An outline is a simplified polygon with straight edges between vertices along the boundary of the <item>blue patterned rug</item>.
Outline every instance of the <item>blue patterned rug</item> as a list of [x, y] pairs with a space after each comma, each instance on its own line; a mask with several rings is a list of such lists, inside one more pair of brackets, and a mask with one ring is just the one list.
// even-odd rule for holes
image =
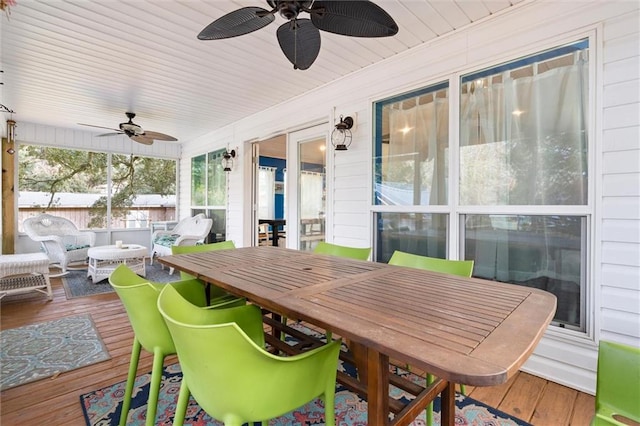
[[[67, 299], [80, 297], [91, 296], [98, 294], [109, 293], [114, 291], [108, 282], [108, 278], [94, 284], [91, 279], [87, 278], [87, 269], [81, 269], [79, 270], [69, 270], [69, 273], [61, 278]], [[146, 259], [147, 264], [145, 270], [146, 274], [145, 277], [151, 281], [160, 282], [168, 282], [180, 280], [180, 274], [176, 271], [173, 275], [169, 275], [169, 269], [166, 267], [162, 269], [157, 259], [151, 267]]]
[[[117, 384], [79, 396], [87, 426], [103, 426], [118, 425], [125, 386], [125, 381]], [[469, 397], [456, 394], [456, 426], [531, 426], [525, 422], [499, 411]], [[182, 376], [179, 363], [165, 367], [161, 385], [156, 422], [156, 426], [167, 426], [172, 424]], [[354, 393], [347, 390], [338, 384], [336, 388], [335, 404], [336, 424], [344, 426], [362, 426], [367, 424], [367, 403]], [[324, 425], [324, 410], [322, 402], [318, 399], [283, 416], [269, 422], [269, 426], [307, 426]], [[138, 376], [134, 387], [133, 398], [127, 424], [136, 426], [145, 424], [146, 409], [151, 373]], [[223, 426], [222, 422], [214, 420], [201, 409], [192, 397], [189, 404], [185, 424], [194, 426], [209, 425]], [[424, 379], [402, 370], [397, 370], [402, 375], [424, 386]], [[392, 387], [390, 394], [395, 399], [406, 399], [407, 395], [399, 389]], [[434, 403], [434, 424], [440, 425], [439, 398]], [[424, 412], [411, 423], [412, 426], [425, 426]], [[339, 369], [351, 374], [355, 373], [354, 368], [341, 362]]]
[[81, 315], [62, 318], [57, 320], [0, 331], [0, 358], [1, 362], [0, 381], [0, 389], [3, 390], [88, 365], [110, 359], [109, 354], [95, 327], [90, 314]]

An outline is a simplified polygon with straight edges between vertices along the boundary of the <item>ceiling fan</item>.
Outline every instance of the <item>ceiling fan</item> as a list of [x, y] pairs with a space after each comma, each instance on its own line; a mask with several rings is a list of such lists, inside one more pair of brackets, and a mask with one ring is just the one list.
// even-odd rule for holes
[[[398, 26], [390, 15], [379, 6], [367, 0], [324, 1], [318, 0], [297, 1], [277, 0], [266, 0], [272, 10], [268, 10], [258, 7], [245, 7], [229, 13], [215, 20], [201, 31], [197, 38], [201, 40], [213, 40], [229, 38], [247, 34], [262, 28], [274, 21], [276, 12], [289, 21], [278, 27], [277, 36], [281, 49], [294, 68], [304, 70], [310, 67], [318, 56], [320, 48], [320, 30], [342, 35], [358, 37], [385, 37], [397, 34]], [[297, 17], [302, 11], [310, 14], [310, 19]]]
[[114, 129], [107, 127], [78, 123], [80, 125], [104, 129], [107, 129], [115, 131], [115, 133], [109, 133], [98, 135], [98, 137], [111, 136], [113, 135], [124, 134], [133, 140], [142, 144], [149, 145], [153, 144], [154, 140], [169, 141], [177, 141], [176, 137], [157, 132], [143, 130], [142, 127], [132, 122], [132, 121], [136, 114], [131, 112], [125, 112], [126, 115], [130, 121], [119, 124], [119, 129]]

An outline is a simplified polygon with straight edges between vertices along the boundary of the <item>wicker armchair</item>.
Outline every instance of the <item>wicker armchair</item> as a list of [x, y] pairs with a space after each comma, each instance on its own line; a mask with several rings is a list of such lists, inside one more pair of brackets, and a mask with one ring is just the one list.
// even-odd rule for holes
[[[183, 219], [171, 230], [157, 230], [152, 235], [152, 240], [153, 244], [152, 248], [150, 264], [153, 264], [153, 258], [156, 256], [172, 255], [172, 251], [171, 247], [174, 245], [181, 246], [192, 246], [203, 242], [208, 235], [213, 225], [213, 220], [207, 217], [203, 214], [199, 214], [194, 216]], [[169, 272], [173, 274], [173, 268]]]
[[69, 265], [78, 262], [85, 262], [87, 258], [87, 253], [89, 248], [95, 245], [96, 236], [94, 232], [86, 231], [79, 231], [75, 224], [66, 218], [55, 216], [48, 214], [43, 214], [26, 219], [23, 224], [25, 231], [30, 238], [35, 241], [40, 242], [43, 252], [47, 254], [52, 264], [51, 266], [58, 267], [62, 270], [61, 274], [66, 274]]

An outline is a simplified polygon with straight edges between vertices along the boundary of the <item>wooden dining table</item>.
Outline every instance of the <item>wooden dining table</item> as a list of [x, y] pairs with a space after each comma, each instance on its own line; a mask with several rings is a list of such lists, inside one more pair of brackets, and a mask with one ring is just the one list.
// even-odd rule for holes
[[[441, 395], [441, 425], [453, 425], [455, 416], [455, 383], [490, 387], [506, 382], [530, 356], [555, 314], [556, 298], [550, 293], [533, 288], [444, 274], [374, 262], [354, 260], [282, 248], [264, 246], [160, 257], [161, 263], [185, 272], [287, 318], [305, 321], [346, 339], [357, 354], [356, 362], [365, 381], [362, 388], [368, 405], [368, 425], [408, 425], [436, 396]], [[389, 389], [389, 359], [416, 367], [437, 377], [433, 384], [428, 386], [407, 405], [390, 414]]]

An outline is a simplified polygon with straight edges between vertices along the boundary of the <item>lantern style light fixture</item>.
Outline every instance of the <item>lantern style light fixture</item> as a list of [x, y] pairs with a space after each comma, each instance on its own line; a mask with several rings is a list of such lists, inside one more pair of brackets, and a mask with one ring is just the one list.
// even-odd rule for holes
[[223, 169], [226, 173], [232, 171], [233, 165], [233, 159], [236, 155], [236, 151], [232, 149], [231, 151], [226, 150], [224, 154], [223, 155], [222, 163]]
[[348, 116], [343, 118], [342, 114], [340, 117], [340, 122], [336, 124], [334, 129], [331, 135], [331, 142], [334, 147], [335, 151], [346, 151], [350, 145], [352, 140], [351, 128], [353, 127], [354, 121], [352, 117]]

